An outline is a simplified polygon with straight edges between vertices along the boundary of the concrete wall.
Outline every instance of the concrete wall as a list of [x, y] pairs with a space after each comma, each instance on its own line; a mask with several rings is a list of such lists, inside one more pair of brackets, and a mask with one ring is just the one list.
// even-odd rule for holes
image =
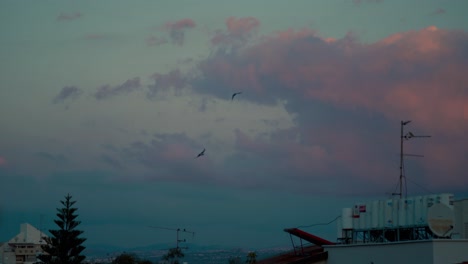
[[434, 243], [433, 252], [434, 260], [433, 264], [461, 263], [465, 261], [468, 261], [468, 240], [438, 240]]
[[[16, 264], [17, 254], [20, 258], [24, 258], [24, 262], [20, 263], [30, 263], [35, 262], [37, 253], [42, 253], [41, 244], [45, 244], [45, 241], [41, 237], [45, 235], [30, 224], [24, 223], [20, 225], [20, 233], [19, 233], [1, 246], [0, 247], [0, 264]], [[10, 246], [9, 243], [15, 244], [14, 246]]]
[[455, 224], [453, 233], [452, 237], [458, 239], [468, 239], [468, 199], [463, 199], [465, 200], [459, 200], [454, 202], [454, 206]]
[[429, 241], [416, 241], [392, 243], [380, 244], [352, 245], [344, 246], [325, 246], [325, 250], [329, 252], [328, 264], [358, 263], [367, 264], [391, 264], [395, 263], [404, 264], [409, 264], [428, 263], [439, 264], [460, 263], [464, 261], [468, 261], [468, 240], [433, 240]]
[[422, 243], [411, 243], [398, 243], [376, 244], [341, 246], [325, 247], [325, 250], [329, 252], [328, 264], [359, 263], [362, 264], [393, 264], [397, 263], [402, 264], [433, 263], [432, 248], [432, 243], [428, 242]]

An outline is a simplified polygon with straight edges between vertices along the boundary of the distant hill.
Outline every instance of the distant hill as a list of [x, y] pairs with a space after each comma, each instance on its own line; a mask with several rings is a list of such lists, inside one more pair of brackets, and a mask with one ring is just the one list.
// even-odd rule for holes
[[[223, 247], [215, 245], [200, 245], [188, 243], [184, 243], [183, 246], [188, 248], [183, 250], [185, 256], [182, 260], [191, 264], [209, 264], [228, 263], [229, 258], [234, 257], [240, 257], [243, 263], [248, 252], [252, 251], [252, 249], [232, 248]], [[150, 260], [157, 263], [166, 252], [170, 248], [174, 247], [173, 243], [163, 243], [159, 244], [154, 244], [142, 247], [126, 248], [98, 244], [90, 245], [86, 245], [86, 249], [84, 253], [87, 257], [88, 260], [98, 259], [112, 257], [120, 254], [124, 252], [129, 253], [133, 253], [142, 258]], [[257, 254], [257, 259], [261, 259], [287, 251], [292, 249], [289, 247], [277, 247], [275, 248], [267, 248], [254, 250]]]

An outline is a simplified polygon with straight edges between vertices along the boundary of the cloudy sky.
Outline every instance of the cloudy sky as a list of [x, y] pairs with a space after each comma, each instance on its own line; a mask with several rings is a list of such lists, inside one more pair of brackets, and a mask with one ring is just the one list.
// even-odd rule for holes
[[[404, 130], [433, 137], [405, 141], [405, 153], [424, 155], [424, 158], [407, 158], [405, 165], [408, 195], [450, 192], [460, 198], [468, 196], [468, 21], [466, 0], [320, 0], [276, 1], [272, 0], [140, 1], [107, 0], [97, 1], [8, 1], [0, 1], [0, 241], [7, 240], [18, 232], [20, 223], [27, 222], [44, 229], [54, 229], [55, 208], [68, 192], [76, 201], [88, 245], [137, 246], [175, 241], [175, 232], [147, 227], [185, 228], [197, 233], [191, 242], [206, 245], [253, 247], [289, 245], [290, 241], [282, 228], [328, 222], [356, 202], [387, 198], [399, 188], [400, 120], [413, 120]], [[334, 241], [335, 224], [303, 229]], [[205, 157], [194, 158], [205, 147]], [[232, 100], [231, 94], [242, 92]]]

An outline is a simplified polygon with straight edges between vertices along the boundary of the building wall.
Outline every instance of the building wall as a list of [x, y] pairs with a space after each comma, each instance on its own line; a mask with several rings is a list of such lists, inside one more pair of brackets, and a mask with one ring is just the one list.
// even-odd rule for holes
[[434, 245], [433, 251], [434, 261], [433, 263], [436, 264], [459, 263], [468, 262], [468, 240], [438, 240]]
[[432, 244], [429, 242], [421, 243], [423, 242], [415, 243], [409, 242], [407, 243], [368, 244], [362, 245], [336, 246], [328, 246], [324, 247], [329, 253], [328, 260], [328, 264], [358, 263], [367, 264], [393, 264], [397, 263], [402, 264], [433, 263], [432, 248]]
[[428, 241], [416, 241], [392, 243], [380, 244], [350, 245], [344, 246], [325, 246], [325, 250], [329, 252], [328, 264], [356, 263], [371, 264], [392, 264], [396, 263], [403, 264], [407, 264], [430, 263], [437, 264], [460, 263], [464, 261], [468, 261], [468, 240], [432, 240]]
[[468, 199], [463, 199], [465, 200], [459, 200], [454, 202], [454, 206], [455, 224], [453, 233], [452, 237], [454, 238], [461, 239], [468, 239]]
[[4, 243], [0, 246], [0, 264], [16, 264], [23, 263], [21, 264], [35, 263], [37, 255], [43, 253], [41, 245], [46, 244], [42, 237], [45, 236], [43, 233], [31, 225], [27, 223], [23, 223], [20, 227], [20, 232], [15, 236], [8, 241]]

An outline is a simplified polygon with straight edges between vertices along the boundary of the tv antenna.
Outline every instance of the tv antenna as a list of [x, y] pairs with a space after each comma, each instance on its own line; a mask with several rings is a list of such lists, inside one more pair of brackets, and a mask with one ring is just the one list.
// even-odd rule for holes
[[179, 247], [179, 243], [184, 242], [186, 242], [186, 239], [180, 239], [179, 236], [179, 232], [188, 233], [192, 234], [192, 239], [195, 235], [195, 232], [189, 231], [184, 228], [172, 228], [164, 227], [152, 226], [148, 226], [149, 228], [162, 229], [174, 231], [176, 231], [176, 249], [180, 249], [179, 248], [183, 249], [187, 249], [187, 247]]
[[408, 133], [404, 134], [404, 126], [405, 126], [411, 122], [411, 120], [403, 121], [402, 119], [401, 123], [400, 144], [400, 166], [399, 187], [399, 193], [392, 193], [392, 195], [399, 195], [400, 199], [402, 198], [403, 190], [403, 177], [405, 177], [405, 182], [407, 177], [403, 175], [404, 162], [403, 157], [405, 156], [420, 157], [424, 157], [423, 155], [411, 154], [404, 154], [403, 149], [403, 143], [405, 140], [409, 140], [413, 138], [427, 138], [432, 136], [426, 135], [415, 135], [411, 132], [406, 132]]
[[43, 216], [45, 215], [41, 214], [40, 215], [40, 219], [39, 228], [40, 236], [39, 243], [42, 244], [43, 240]]

